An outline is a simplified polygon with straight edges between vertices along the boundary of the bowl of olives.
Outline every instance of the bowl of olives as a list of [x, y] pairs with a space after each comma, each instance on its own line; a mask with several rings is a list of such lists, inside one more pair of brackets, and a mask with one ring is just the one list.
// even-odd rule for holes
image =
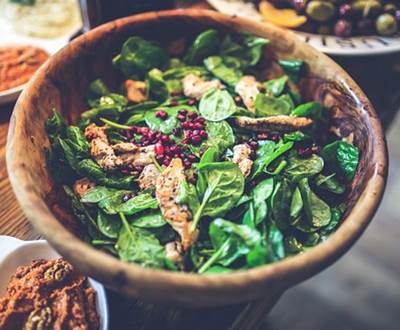
[[261, 21], [267, 21], [283, 28], [293, 29], [305, 41], [323, 52], [335, 55], [357, 56], [362, 55], [373, 55], [400, 51], [400, 0], [268, 0], [207, 0], [211, 5], [218, 10], [227, 14], [233, 14], [247, 17]]

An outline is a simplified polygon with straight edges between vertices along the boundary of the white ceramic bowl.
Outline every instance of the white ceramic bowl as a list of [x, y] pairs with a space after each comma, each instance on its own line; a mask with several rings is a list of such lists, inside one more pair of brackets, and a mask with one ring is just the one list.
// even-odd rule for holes
[[[61, 257], [50, 246], [45, 240], [31, 241], [24, 241], [8, 236], [0, 236], [0, 295], [5, 294], [5, 289], [11, 277], [16, 271], [17, 267], [30, 264], [32, 260], [39, 259], [53, 259]], [[105, 291], [103, 285], [96, 281], [89, 278], [89, 285], [94, 288], [97, 294], [97, 308], [100, 319], [100, 330], [108, 330], [108, 311]]]

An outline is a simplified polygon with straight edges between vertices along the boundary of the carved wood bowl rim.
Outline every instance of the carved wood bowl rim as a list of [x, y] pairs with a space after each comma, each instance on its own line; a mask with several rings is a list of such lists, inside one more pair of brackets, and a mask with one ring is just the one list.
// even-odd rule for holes
[[[57, 251], [87, 275], [121, 292], [152, 302], [159, 301], [195, 307], [223, 305], [263, 298], [267, 295], [280, 294], [288, 288], [314, 275], [331, 264], [344, 254], [359, 237], [372, 219], [382, 197], [387, 177], [387, 160], [385, 139], [379, 122], [371, 104], [358, 86], [346, 72], [329, 58], [301, 41], [291, 32], [282, 30], [274, 26], [241, 18], [227, 16], [213, 11], [199, 10], [172, 10], [162, 12], [148, 13], [125, 18], [101, 26], [78, 38], [54, 56], [37, 72], [24, 91], [16, 104], [11, 120], [7, 148], [7, 167], [13, 189], [22, 208], [35, 229], [44, 236]], [[349, 87], [367, 110], [371, 130], [368, 134], [373, 143], [369, 179], [360, 197], [338, 230], [324, 242], [302, 254], [291, 257], [279, 262], [244, 271], [240, 271], [229, 274], [208, 276], [148, 269], [132, 264], [125, 263], [90, 246], [65, 229], [49, 209], [40, 195], [32, 189], [32, 185], [27, 184], [29, 172], [24, 164], [24, 146], [21, 140], [24, 129], [23, 122], [25, 107], [31, 100], [31, 93], [38, 89], [45, 78], [45, 71], [71, 51], [75, 51], [87, 45], [88, 40], [92, 41], [105, 35], [117, 26], [123, 26], [182, 16], [187, 17], [206, 18], [228, 25], [240, 25], [254, 31], [268, 31], [294, 43], [335, 71], [343, 84]]]

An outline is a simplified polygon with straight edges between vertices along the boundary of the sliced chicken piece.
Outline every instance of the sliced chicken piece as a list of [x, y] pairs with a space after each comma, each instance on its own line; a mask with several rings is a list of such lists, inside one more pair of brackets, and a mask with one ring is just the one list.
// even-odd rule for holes
[[232, 159], [234, 163], [238, 164], [239, 167], [242, 173], [246, 178], [250, 175], [253, 163], [253, 162], [250, 157], [251, 153], [251, 148], [246, 144], [240, 144], [233, 147], [233, 159]]
[[73, 186], [73, 191], [74, 189], [75, 194], [81, 198], [84, 196], [87, 191], [96, 186], [96, 184], [88, 179], [89, 178], [83, 178], [76, 181]]
[[118, 161], [113, 149], [110, 145], [105, 131], [108, 128], [105, 126], [100, 127], [93, 123], [86, 127], [85, 131], [85, 135], [90, 141], [91, 139], [90, 146], [91, 146], [90, 151], [91, 154], [97, 163], [103, 168], [109, 170], [114, 169], [117, 165]]
[[154, 190], [156, 186], [156, 182], [158, 177], [160, 173], [157, 167], [153, 164], [150, 164], [145, 166], [138, 179], [139, 183], [139, 186], [141, 190]]
[[223, 87], [223, 86], [219, 80], [204, 81], [201, 78], [194, 74], [188, 74], [182, 79], [183, 89], [184, 95], [191, 98], [200, 99], [208, 90], [213, 89], [219, 89]]
[[240, 127], [251, 130], [257, 132], [270, 132], [281, 133], [304, 130], [310, 128], [313, 124], [313, 120], [305, 117], [298, 117], [283, 115], [279, 115], [277, 116], [273, 116], [260, 118], [240, 117], [236, 117], [236, 124]]
[[255, 102], [256, 96], [260, 93], [259, 88], [261, 85], [261, 83], [257, 81], [255, 77], [253, 76], [247, 75], [242, 77], [241, 77], [237, 84], [236, 83], [235, 89], [236, 93], [240, 96], [243, 102], [249, 111], [255, 113]]
[[193, 244], [194, 238], [190, 230], [192, 215], [187, 205], [179, 205], [176, 200], [181, 182], [186, 180], [183, 164], [181, 158], [174, 158], [169, 165], [158, 177], [156, 183], [156, 197], [158, 201], [164, 218], [180, 236], [182, 246], [185, 251]]
[[125, 88], [127, 92], [127, 96], [128, 100], [134, 103], [140, 103], [146, 101], [147, 98], [146, 93], [146, 83], [143, 81], [137, 81], [129, 79], [125, 81]]
[[182, 254], [183, 250], [182, 246], [180, 242], [170, 242], [165, 245], [165, 251], [166, 257], [172, 261], [177, 264], [182, 263], [183, 259]]
[[119, 143], [113, 146], [113, 150], [116, 152], [119, 166], [125, 166], [129, 165], [136, 166], [144, 166], [152, 164], [153, 160], [155, 156], [155, 145], [151, 145], [143, 147], [137, 146], [131, 143], [127, 143]]

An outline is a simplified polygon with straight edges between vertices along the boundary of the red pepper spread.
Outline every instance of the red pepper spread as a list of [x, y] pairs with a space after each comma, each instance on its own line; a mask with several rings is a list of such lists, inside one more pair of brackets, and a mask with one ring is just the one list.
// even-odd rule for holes
[[5, 296], [0, 299], [0, 330], [13, 330], [18, 329], [29, 330], [34, 329], [51, 330], [94, 330], [99, 329], [99, 318], [96, 307], [96, 294], [93, 288], [89, 287], [87, 279], [76, 271], [63, 258], [53, 260], [35, 260], [28, 266], [19, 267], [15, 275], [13, 275], [7, 287]]

